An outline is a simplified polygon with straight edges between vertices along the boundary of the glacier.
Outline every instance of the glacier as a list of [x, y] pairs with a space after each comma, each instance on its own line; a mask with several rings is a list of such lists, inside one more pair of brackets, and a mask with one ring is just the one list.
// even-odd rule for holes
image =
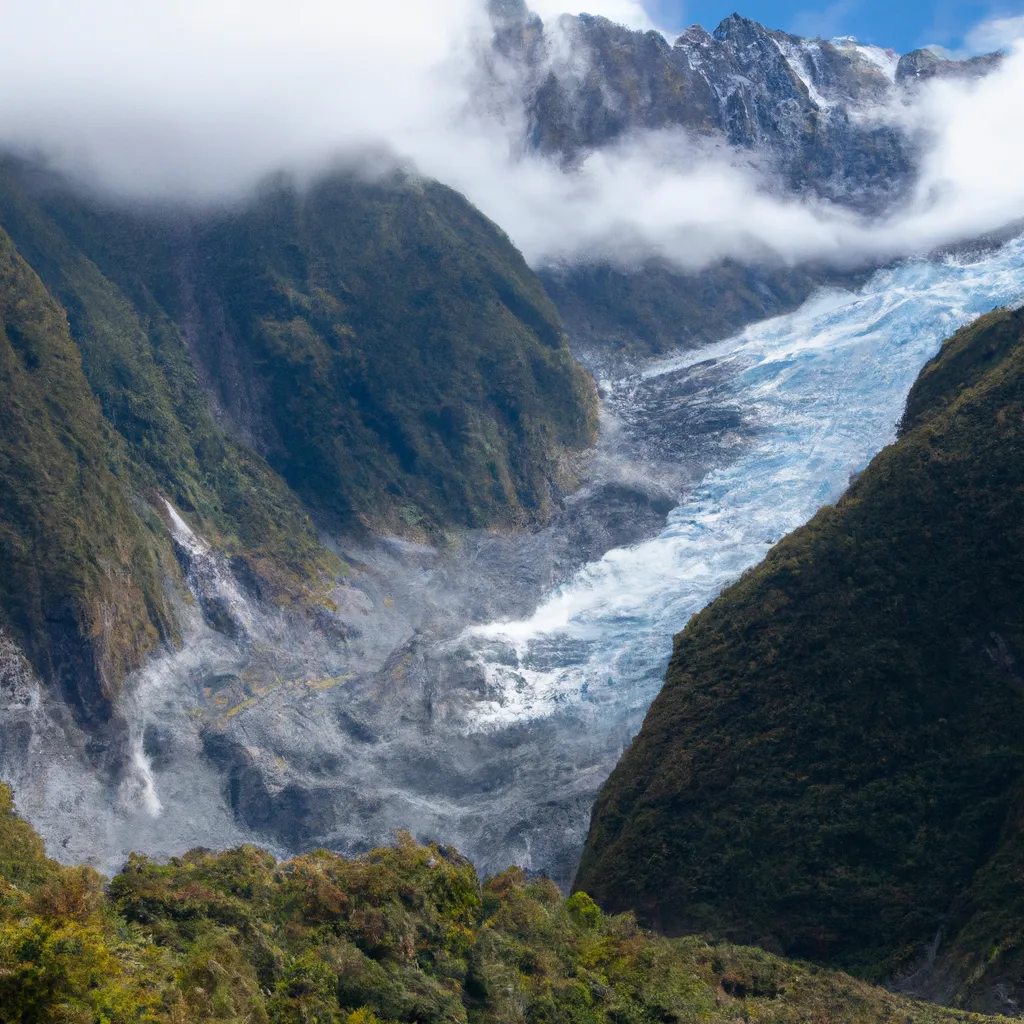
[[335, 539], [353, 573], [332, 595], [344, 628], [312, 629], [258, 604], [174, 508], [165, 510], [185, 564], [195, 603], [182, 610], [187, 642], [144, 668], [129, 684], [106, 735], [84, 736], [67, 714], [32, 681], [9, 641], [0, 636], [0, 776], [14, 785], [19, 808], [39, 828], [54, 856], [115, 871], [130, 850], [168, 857], [198, 845], [217, 847], [255, 841], [281, 856], [323, 846], [350, 853], [392, 840], [397, 829], [458, 847], [486, 874], [516, 863], [570, 885], [587, 829], [593, 800], [660, 688], [675, 632], [784, 536], [842, 494], [849, 482], [895, 434], [908, 390], [922, 366], [955, 329], [995, 307], [1024, 303], [1024, 237], [984, 251], [912, 261], [877, 273], [857, 292], [823, 292], [792, 314], [753, 325], [736, 337], [626, 371], [599, 370], [603, 429], [586, 485], [545, 530], [512, 538], [477, 532], [442, 550], [386, 538], [362, 543]]
[[[669, 515], [665, 530], [644, 544], [608, 552], [550, 595], [528, 619], [471, 627], [463, 637], [483, 665], [497, 696], [473, 709], [472, 720], [476, 728], [495, 728], [529, 717], [550, 714], [570, 701], [645, 708], [658, 690], [671, 650], [671, 637], [728, 584], [762, 559], [773, 544], [842, 494], [851, 479], [895, 434], [905, 398], [922, 365], [957, 328], [995, 307], [1024, 302], [1024, 241], [1019, 239], [981, 260], [918, 261], [876, 274], [860, 292], [820, 294], [795, 313], [753, 326], [734, 339], [651, 364], [637, 379], [606, 383], [612, 410], [638, 402], [654, 387], [677, 387], [696, 371], [716, 370], [715, 404], [738, 408], [754, 426], [755, 439], [738, 458], [709, 472]], [[488, 641], [502, 644], [501, 659], [489, 658]]]

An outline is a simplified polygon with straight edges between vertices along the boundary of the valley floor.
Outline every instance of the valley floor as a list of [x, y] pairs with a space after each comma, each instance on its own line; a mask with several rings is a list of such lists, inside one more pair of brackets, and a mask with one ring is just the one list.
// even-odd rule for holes
[[881, 272], [859, 292], [822, 295], [794, 314], [756, 325], [733, 340], [655, 363], [622, 378], [604, 380], [601, 440], [582, 491], [566, 501], [550, 528], [513, 538], [472, 532], [437, 550], [396, 540], [339, 545], [353, 572], [326, 596], [316, 629], [254, 600], [211, 553], [202, 586], [224, 589], [234, 625], [216, 632], [191, 609], [191, 630], [181, 650], [153, 662], [131, 682], [107, 735], [85, 740], [27, 679], [9, 672], [12, 701], [3, 715], [3, 777], [15, 785], [19, 805], [60, 859], [116, 870], [131, 849], [165, 857], [198, 845], [222, 849], [250, 839], [286, 855], [323, 845], [349, 853], [389, 842], [398, 828], [459, 846], [484, 873], [519, 864], [570, 884], [595, 794], [638, 727], [662, 680], [674, 633], [725, 585], [758, 561], [773, 543], [843, 491], [852, 475], [892, 438], [910, 383], [943, 338], [978, 313], [1023, 299], [1024, 243], [1017, 241], [969, 262], [950, 258]]

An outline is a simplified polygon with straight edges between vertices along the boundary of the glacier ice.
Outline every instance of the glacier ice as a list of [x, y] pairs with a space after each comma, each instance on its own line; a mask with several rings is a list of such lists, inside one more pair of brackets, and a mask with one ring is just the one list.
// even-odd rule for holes
[[[850, 480], [893, 437], [909, 389], [924, 362], [935, 353], [941, 340], [967, 321], [998, 306], [1024, 302], [1024, 242], [1017, 240], [980, 260], [919, 261], [879, 273], [857, 294], [821, 294], [795, 313], [755, 325], [737, 337], [714, 346], [666, 359], [644, 370], [638, 387], [672, 376], [682, 380], [691, 368], [714, 362], [730, 383], [717, 400], [737, 402], [756, 424], [754, 441], [738, 458], [711, 471], [671, 514], [661, 535], [630, 548], [614, 550], [582, 568], [569, 583], [557, 589], [526, 619], [471, 627], [463, 636], [486, 671], [496, 697], [475, 707], [470, 720], [475, 728], [497, 728], [530, 717], [547, 715], [571, 702], [645, 706], [656, 693], [670, 653], [672, 635], [729, 583], [762, 558], [770, 546], [841, 494]], [[490, 659], [488, 643], [501, 642], [502, 658]], [[551, 667], [553, 650], [564, 652]], [[509, 664], [508, 647], [517, 655]]]
[[755, 325], [736, 337], [603, 380], [602, 437], [589, 482], [544, 532], [516, 537], [471, 533], [449, 552], [392, 542], [340, 546], [355, 569], [335, 595], [332, 624], [304, 623], [258, 603], [233, 577], [231, 567], [169, 507], [166, 514], [195, 602], [184, 612], [186, 644], [147, 665], [127, 686], [107, 735], [89, 737], [28, 674], [17, 650], [0, 634], [0, 689], [21, 695], [0, 708], [0, 776], [15, 784], [19, 808], [39, 827], [54, 855], [114, 870], [131, 848], [158, 856], [252, 840], [282, 854], [325, 845], [348, 853], [390, 840], [399, 827], [459, 847], [486, 873], [517, 863], [570, 883], [597, 792], [658, 691], [675, 634], [691, 616], [824, 503], [834, 501], [877, 451], [892, 440], [910, 384], [945, 336], [984, 311], [1024, 301], [1024, 239], [976, 256], [919, 260], [878, 273], [859, 291], [822, 293], [795, 313]]

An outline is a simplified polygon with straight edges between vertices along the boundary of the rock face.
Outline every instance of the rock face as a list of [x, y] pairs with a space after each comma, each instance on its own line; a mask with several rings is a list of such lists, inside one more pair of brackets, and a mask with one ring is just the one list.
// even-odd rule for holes
[[1002, 64], [1003, 56], [1000, 52], [976, 57], [963, 61], [958, 61], [945, 58], [930, 49], [919, 49], [901, 57], [896, 72], [896, 81], [901, 84], [911, 81], [935, 78], [981, 78]]
[[733, 14], [711, 34], [694, 25], [671, 45], [660, 34], [634, 32], [601, 18], [584, 15], [562, 19], [550, 29], [538, 29], [533, 22], [506, 31], [502, 41], [505, 51], [534, 71], [536, 81], [528, 100], [533, 145], [571, 158], [641, 130], [682, 128], [708, 140], [719, 139], [760, 159], [791, 189], [808, 192], [857, 208], [879, 209], [902, 192], [913, 169], [911, 149], [902, 133], [857, 116], [888, 100], [894, 89], [898, 55], [877, 48], [796, 38]]
[[[637, 138], [643, 132], [683, 129], [698, 149], [729, 150], [729, 158], [757, 169], [776, 192], [835, 203], [868, 215], [882, 213], [907, 196], [914, 180], [917, 156], [914, 145], [901, 129], [871, 114], [920, 80], [937, 76], [977, 76], [999, 65], [999, 54], [957, 63], [921, 49], [907, 56], [846, 40], [805, 39], [770, 29], [738, 15], [729, 16], [712, 34], [694, 25], [671, 44], [658, 33], [632, 31], [602, 18], [583, 15], [543, 23], [516, 3], [495, 7], [496, 47], [505, 80], [514, 79], [526, 122], [526, 145], [571, 164], [592, 151]], [[751, 254], [751, 266], [717, 265], [694, 276], [659, 264], [636, 267], [573, 265], [546, 270], [545, 278], [574, 338], [589, 346], [643, 355], [723, 337], [747, 323], [796, 307], [816, 288], [837, 278], [821, 268], [772, 267]]]
[[828, 963], [960, 1005], [1018, 1012], [1023, 954], [1019, 876], [1024, 758], [1023, 622], [1024, 542], [1019, 511], [1024, 492], [1021, 420], [1024, 411], [1024, 313], [997, 312], [956, 334], [922, 373], [909, 399], [899, 441], [878, 456], [837, 505], [824, 509], [692, 621], [678, 637], [664, 688], [599, 798], [576, 884], [613, 909], [629, 909], [671, 933], [712, 932]]
[[269, 182], [255, 198], [229, 209], [182, 212], [112, 207], [26, 164], [7, 159], [0, 171], [0, 362], [5, 398], [0, 435], [0, 620], [45, 680], [63, 688], [83, 718], [104, 717], [123, 677], [152, 647], [176, 634], [167, 599], [186, 576], [211, 627], [229, 633], [245, 627], [231, 616], [232, 577], [270, 603], [308, 605], [344, 568], [320, 543], [311, 520], [339, 529], [373, 528], [425, 537], [455, 526], [522, 526], [546, 519], [555, 494], [574, 485], [570, 457], [595, 439], [596, 398], [591, 380], [570, 354], [557, 313], [538, 280], [503, 234], [455, 192], [430, 182], [337, 175], [300, 191], [284, 180]]
[[894, 51], [858, 44], [854, 38], [808, 39], [769, 29], [734, 13], [710, 33], [696, 24], [671, 43], [657, 32], [637, 32], [592, 15], [565, 16], [548, 24], [509, 4], [495, 15], [495, 49], [517, 73], [528, 121], [529, 145], [569, 160], [645, 130], [684, 129], [701, 140], [724, 142], [751, 155], [785, 187], [874, 213], [902, 196], [915, 170], [915, 150], [900, 128], [869, 115], [896, 97], [908, 80], [935, 77], [979, 77], [1000, 65], [999, 53], [957, 62], [922, 49], [902, 57]]

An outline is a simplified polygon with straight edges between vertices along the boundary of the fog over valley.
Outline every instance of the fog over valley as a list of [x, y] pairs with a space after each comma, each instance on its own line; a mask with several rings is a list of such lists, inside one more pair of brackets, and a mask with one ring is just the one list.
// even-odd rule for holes
[[[458, 189], [505, 229], [534, 265], [580, 258], [635, 262], [656, 256], [693, 270], [729, 257], [862, 264], [925, 251], [999, 229], [1024, 215], [1024, 191], [1013, 169], [1021, 158], [1019, 96], [1024, 85], [1024, 59], [1017, 47], [1020, 19], [998, 19], [978, 27], [970, 38], [976, 47], [1005, 48], [1008, 58], [983, 79], [928, 78], [908, 89], [880, 88], [850, 107], [856, 123], [890, 127], [906, 134], [917, 166], [911, 187], [885, 210], [851, 211], [838, 196], [794, 195], [757, 150], [723, 148], [711, 134], [681, 128], [631, 129], [608, 146], [575, 154], [571, 162], [524, 145], [530, 114], [524, 109], [525, 71], [491, 52], [491, 23], [482, 0], [448, 0], [427, 6], [392, 0], [370, 5], [303, 0], [291, 5], [181, 2], [167, 7], [106, 0], [86, 9], [65, 0], [6, 6], [0, 28], [21, 43], [0, 74], [0, 138], [119, 196], [197, 202], [236, 199], [266, 175], [285, 169], [304, 177], [372, 152], [378, 162], [407, 164]], [[557, 75], [581, 83], [597, 58], [553, 9], [541, 8], [549, 43], [540, 58]], [[591, 12], [651, 30], [638, 4], [612, 3]], [[863, 61], [876, 62], [880, 74], [894, 74], [895, 60], [879, 50], [864, 50]], [[810, 85], [825, 117], [837, 101], [816, 95]], [[789, 55], [795, 75], [805, 75], [799, 54]]]

